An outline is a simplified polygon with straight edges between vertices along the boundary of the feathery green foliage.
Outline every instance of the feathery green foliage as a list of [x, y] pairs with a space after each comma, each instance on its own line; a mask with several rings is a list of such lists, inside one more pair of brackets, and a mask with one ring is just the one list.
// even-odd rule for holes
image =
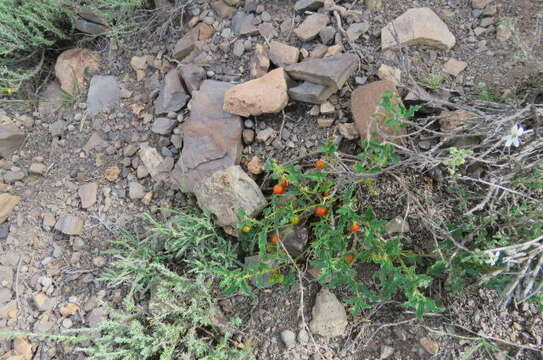
[[[74, 0], [0, 0], [0, 96], [10, 94], [20, 88], [21, 84], [32, 77], [40, 70], [43, 63], [43, 51], [52, 46], [59, 40], [68, 38], [71, 32], [74, 19], [78, 10], [82, 5]], [[142, 0], [97, 0], [84, 5], [86, 9], [110, 21], [114, 19], [123, 12], [134, 8], [142, 4]]]

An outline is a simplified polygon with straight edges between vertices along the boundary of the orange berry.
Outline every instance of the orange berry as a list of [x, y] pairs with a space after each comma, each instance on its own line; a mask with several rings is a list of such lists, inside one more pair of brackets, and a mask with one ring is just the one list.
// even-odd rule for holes
[[320, 159], [315, 162], [315, 167], [318, 169], [324, 169], [326, 166], [326, 162], [324, 160]]
[[270, 241], [274, 244], [278, 244], [280, 241], [280, 239], [278, 235], [277, 234], [273, 234], [271, 237]]
[[355, 260], [354, 256], [350, 254], [349, 254], [345, 256], [345, 260], [350, 264], [353, 264]]
[[315, 215], [321, 217], [325, 216], [328, 212], [329, 211], [325, 208], [321, 207], [317, 207], [316, 209], [315, 207]]
[[273, 188], [273, 193], [277, 195], [283, 194], [285, 192], [285, 188], [281, 185], [280, 184], [276, 184]]
[[352, 234], [353, 233], [359, 230], [360, 229], [360, 225], [358, 223], [354, 222], [353, 223], [349, 228], [349, 230]]
[[280, 185], [284, 187], [285, 188], [286, 188], [290, 185], [287, 179], [285, 178], [281, 178], [278, 183]]
[[279, 275], [281, 274], [281, 270], [279, 269], [274, 269], [270, 272], [275, 275]]

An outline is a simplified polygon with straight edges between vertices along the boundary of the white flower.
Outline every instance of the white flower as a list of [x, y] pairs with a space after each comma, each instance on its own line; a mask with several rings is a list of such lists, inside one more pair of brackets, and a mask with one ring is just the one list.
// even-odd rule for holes
[[522, 126], [517, 124], [512, 127], [510, 131], [510, 134], [504, 137], [505, 143], [506, 141], [505, 146], [508, 147], [514, 146], [515, 147], [519, 147], [521, 142], [520, 137], [524, 134], [525, 130]]

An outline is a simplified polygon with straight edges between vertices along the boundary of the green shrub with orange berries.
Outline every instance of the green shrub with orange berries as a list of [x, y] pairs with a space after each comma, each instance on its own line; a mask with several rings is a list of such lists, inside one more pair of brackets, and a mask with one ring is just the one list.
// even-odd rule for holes
[[[282, 166], [272, 159], [268, 160], [266, 167], [275, 180], [269, 205], [257, 219], [242, 215], [243, 220], [239, 225], [242, 230], [240, 237], [242, 249], [248, 254], [257, 254], [261, 262], [246, 269], [246, 281], [254, 280], [262, 286], [264, 274], [267, 282], [289, 285], [297, 280], [297, 271], [306, 267], [324, 287], [347, 286], [352, 296], [347, 300], [355, 314], [375, 303], [401, 297], [404, 306], [415, 310], [420, 317], [426, 312], [435, 312], [440, 310], [436, 303], [425, 295], [424, 290], [432, 283], [432, 277], [420, 271], [421, 256], [412, 251], [402, 249], [400, 237], [388, 239], [382, 234], [385, 221], [377, 219], [371, 208], [362, 208], [354, 195], [365, 187], [363, 179], [342, 188], [337, 181], [334, 169], [338, 168], [335, 145], [328, 143], [321, 148], [322, 158], [316, 161], [312, 167], [303, 171], [301, 167], [292, 165]], [[353, 172], [368, 173], [387, 166], [396, 160], [393, 153], [387, 146], [371, 142], [363, 142], [363, 152], [353, 168]], [[282, 234], [293, 228], [307, 229], [307, 245], [304, 239], [298, 239], [298, 248], [292, 251], [291, 239], [282, 238]], [[359, 271], [363, 269], [372, 273], [371, 279], [359, 279]]]

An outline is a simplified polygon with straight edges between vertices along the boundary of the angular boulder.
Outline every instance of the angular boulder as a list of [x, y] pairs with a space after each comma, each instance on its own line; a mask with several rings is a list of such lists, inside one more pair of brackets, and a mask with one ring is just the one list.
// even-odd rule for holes
[[227, 90], [224, 97], [224, 111], [245, 117], [253, 115], [254, 116], [269, 113], [276, 113], [284, 109], [288, 102], [287, 85], [283, 68], [278, 68], [261, 77], [235, 86]]
[[242, 147], [241, 141], [242, 123], [240, 117], [223, 111], [224, 97], [227, 90], [233, 86], [232, 84], [211, 80], [206, 80], [200, 85], [200, 90], [193, 93], [190, 119], [183, 124], [183, 150], [172, 175], [174, 181], [179, 184], [183, 192], [192, 192], [195, 185], [199, 183], [217, 171], [223, 170], [233, 165], [239, 165]]
[[189, 97], [182, 85], [178, 73], [176, 69], [171, 69], [166, 75], [161, 86], [159, 95], [155, 101], [155, 114], [157, 115], [172, 112], [176, 112], [186, 105]]
[[404, 45], [424, 45], [444, 49], [451, 49], [456, 44], [456, 39], [447, 26], [434, 11], [426, 7], [414, 8], [408, 10], [383, 28], [381, 32], [381, 46], [383, 50]]
[[309, 60], [299, 63], [287, 66], [285, 70], [293, 79], [304, 80], [326, 86], [335, 86], [336, 90], [341, 88], [347, 80], [354, 72], [358, 63], [358, 59], [355, 55], [349, 54], [340, 54], [320, 59]]
[[100, 53], [82, 48], [74, 48], [62, 52], [57, 59], [55, 66], [55, 74], [60, 83], [62, 90], [69, 94], [73, 94], [77, 89], [82, 90], [84, 85], [85, 73], [87, 70], [98, 71], [100, 66], [101, 57]]
[[178, 40], [174, 47], [173, 53], [173, 57], [178, 60], [181, 61], [196, 49], [202, 46], [204, 41], [209, 39], [212, 35], [214, 31], [212, 27], [204, 23], [199, 23], [192, 29], [185, 34], [182, 38]]
[[261, 44], [255, 44], [255, 52], [249, 63], [249, 70], [251, 78], [254, 79], [258, 78], [266, 74], [270, 66], [270, 60], [267, 49]]
[[202, 209], [211, 213], [216, 217], [216, 222], [225, 229], [226, 232], [232, 235], [238, 235], [238, 230], [236, 225], [240, 220], [237, 215], [240, 211], [244, 211], [248, 216], [255, 216], [265, 207], [267, 203], [258, 185], [243, 171], [241, 167], [236, 165], [228, 168], [224, 170], [218, 171], [195, 186], [194, 191], [198, 204]]
[[144, 166], [145, 166], [152, 178], [158, 181], [168, 181], [170, 173], [174, 164], [172, 158], [163, 158], [161, 154], [154, 148], [150, 146], [146, 143], [140, 144], [140, 149], [138, 153], [141, 160]]
[[13, 126], [7, 125], [0, 125], [0, 154], [3, 158], [7, 158], [23, 145], [26, 135], [17, 128]]
[[319, 292], [316, 297], [315, 303], [312, 310], [312, 319], [309, 324], [310, 330], [314, 333], [324, 337], [331, 337], [344, 336], [347, 323], [347, 315], [344, 307], [334, 294], [324, 287]]
[[[381, 80], [357, 87], [352, 93], [351, 98], [351, 110], [355, 124], [362, 139], [369, 139], [374, 138], [382, 141], [384, 137], [380, 135], [380, 131], [389, 136], [394, 136], [401, 135], [402, 131], [397, 129], [396, 127], [386, 126], [385, 122], [393, 116], [385, 110], [379, 105], [385, 92], [390, 91], [395, 97], [399, 96], [394, 82], [385, 80]], [[388, 140], [398, 142], [399, 138], [391, 138]], [[402, 101], [397, 98], [392, 101]]]

